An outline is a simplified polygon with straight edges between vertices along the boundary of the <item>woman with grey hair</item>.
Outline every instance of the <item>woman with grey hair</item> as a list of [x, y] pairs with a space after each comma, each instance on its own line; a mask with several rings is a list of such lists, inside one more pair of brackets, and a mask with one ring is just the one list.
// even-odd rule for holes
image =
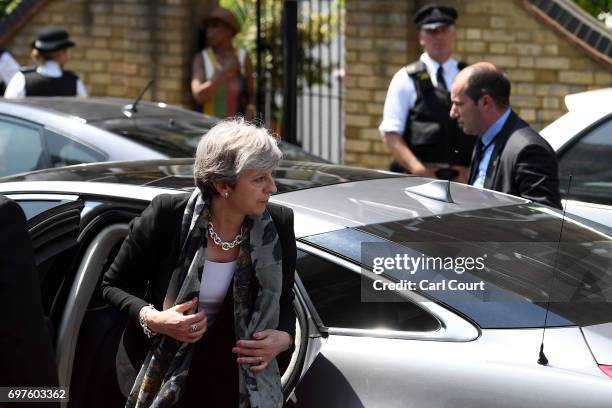
[[126, 407], [172, 406], [279, 407], [283, 401], [278, 363], [290, 357], [295, 329], [295, 314], [293, 308], [293, 288], [296, 253], [292, 210], [267, 202], [276, 189], [272, 174], [282, 155], [275, 139], [265, 130], [239, 119], [222, 121], [203, 136], [198, 146], [194, 168], [196, 190], [190, 195], [159, 195], [142, 214], [131, 223], [129, 233], [113, 263], [102, 279], [102, 292], [106, 301], [128, 314], [130, 319], [122, 338], [117, 358], [118, 381], [127, 397]]

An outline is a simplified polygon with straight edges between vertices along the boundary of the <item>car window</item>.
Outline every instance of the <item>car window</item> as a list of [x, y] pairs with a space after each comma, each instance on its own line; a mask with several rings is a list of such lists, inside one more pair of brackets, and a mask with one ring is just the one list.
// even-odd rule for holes
[[430, 331], [439, 329], [438, 321], [423, 309], [392, 291], [371, 292], [363, 295], [375, 301], [362, 302], [362, 289], [367, 290], [373, 285], [361, 284], [361, 275], [334, 263], [298, 249], [297, 266], [297, 272], [319, 316], [326, 327], [331, 327], [357, 329], [382, 329], [402, 331]]
[[43, 212], [51, 209], [67, 202], [66, 200], [61, 200], [17, 200], [18, 203], [22, 208], [26, 216], [26, 219], [29, 220], [35, 216]]
[[60, 167], [77, 164], [98, 162], [107, 160], [103, 154], [71, 139], [52, 132], [46, 132], [46, 139], [52, 167]]
[[[609, 161], [612, 156], [612, 118], [609, 119], [584, 135], [564, 153], [561, 156], [559, 161], [561, 180], [560, 187], [563, 195], [567, 198], [583, 201], [612, 205], [612, 168]], [[573, 175], [569, 195], [567, 190], [570, 175]]]
[[0, 120], [0, 177], [23, 172], [34, 170], [45, 167], [45, 162], [44, 151], [39, 129], [29, 126], [11, 121]]

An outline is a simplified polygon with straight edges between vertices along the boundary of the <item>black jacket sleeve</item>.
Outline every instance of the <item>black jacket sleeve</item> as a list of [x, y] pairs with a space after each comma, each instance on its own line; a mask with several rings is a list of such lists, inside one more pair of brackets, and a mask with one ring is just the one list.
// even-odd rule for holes
[[553, 207], [561, 209], [561, 200], [559, 187], [558, 168], [557, 160], [554, 153], [548, 146], [536, 143], [532, 143], [524, 147], [518, 154], [515, 166], [515, 184], [521, 197]]
[[171, 259], [172, 250], [177, 249], [182, 215], [186, 201], [186, 197], [182, 195], [160, 195], [152, 200], [151, 204], [144, 210], [141, 216], [136, 218], [130, 223], [128, 235], [122, 245], [114, 261], [104, 276], [101, 284], [102, 294], [105, 301], [136, 319], [141, 308], [152, 302], [159, 310], [163, 301], [160, 296], [150, 295], [147, 300], [143, 299], [147, 291], [154, 291], [151, 285], [162, 288], [165, 292], [167, 285], [165, 275], [170, 275], [173, 263]]

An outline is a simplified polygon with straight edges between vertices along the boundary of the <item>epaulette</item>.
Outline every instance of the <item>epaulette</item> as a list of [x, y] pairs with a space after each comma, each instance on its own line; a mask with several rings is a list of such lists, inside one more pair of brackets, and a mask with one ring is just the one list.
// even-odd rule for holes
[[409, 76], [410, 75], [414, 75], [424, 71], [426, 72], [426, 68], [425, 64], [421, 61], [416, 61], [406, 66], [405, 68]]
[[406, 71], [410, 78], [414, 81], [418, 97], [435, 89], [434, 88], [430, 76], [424, 63], [420, 61], [418, 61], [405, 66]]
[[25, 73], [27, 73], [35, 71], [37, 67], [34, 65], [30, 66], [24, 66], [20, 68], [20, 72]]

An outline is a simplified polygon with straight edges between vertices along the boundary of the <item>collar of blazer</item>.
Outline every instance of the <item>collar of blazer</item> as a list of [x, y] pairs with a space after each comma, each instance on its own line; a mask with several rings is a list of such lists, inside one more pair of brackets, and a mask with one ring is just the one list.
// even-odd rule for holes
[[517, 122], [519, 122], [519, 118], [512, 109], [511, 112], [502, 128], [495, 138], [494, 145], [494, 149], [491, 155], [488, 165], [484, 183], [484, 188], [490, 189], [494, 186], [494, 182], [498, 173], [500, 157], [507, 142], [516, 129]]

